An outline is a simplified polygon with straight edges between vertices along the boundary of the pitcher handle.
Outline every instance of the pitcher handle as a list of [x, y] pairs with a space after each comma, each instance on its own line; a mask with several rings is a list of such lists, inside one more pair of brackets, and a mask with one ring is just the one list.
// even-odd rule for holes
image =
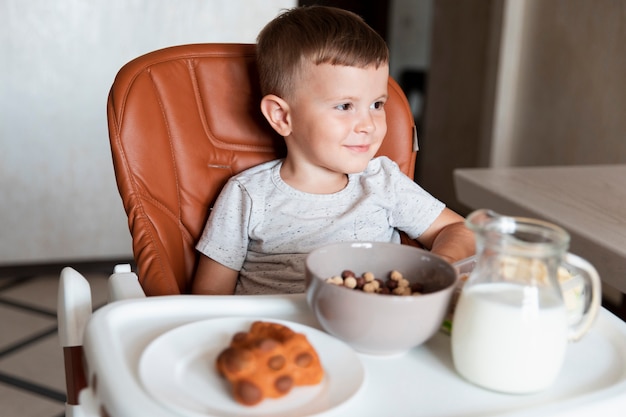
[[590, 297], [584, 296], [585, 304], [582, 310], [583, 314], [579, 321], [571, 326], [568, 338], [569, 342], [575, 342], [581, 339], [589, 330], [593, 324], [598, 314], [601, 304], [601, 283], [599, 275], [594, 266], [586, 260], [578, 256], [571, 253], [567, 253], [564, 259], [563, 266], [567, 269], [574, 269], [579, 272], [584, 280], [585, 295], [590, 291]]

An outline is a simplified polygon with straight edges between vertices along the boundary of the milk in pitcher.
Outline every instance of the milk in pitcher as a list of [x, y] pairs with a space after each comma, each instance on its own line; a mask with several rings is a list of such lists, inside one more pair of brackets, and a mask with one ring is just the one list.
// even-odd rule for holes
[[460, 374], [472, 382], [489, 389], [513, 393], [524, 393], [537, 392], [550, 386], [556, 378], [562, 366], [568, 341], [567, 333], [568, 329], [566, 309], [558, 296], [548, 292], [529, 293], [538, 288], [503, 282], [493, 284], [472, 286], [463, 291], [455, 311], [452, 333], [453, 340], [452, 351], [455, 367]]

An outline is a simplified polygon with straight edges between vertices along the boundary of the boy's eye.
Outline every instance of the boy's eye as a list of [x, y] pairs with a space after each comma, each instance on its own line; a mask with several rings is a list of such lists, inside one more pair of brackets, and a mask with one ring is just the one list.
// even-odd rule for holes
[[379, 110], [383, 108], [385, 103], [382, 101], [378, 101], [374, 103], [373, 102], [372, 107], [374, 109]]
[[349, 103], [345, 103], [343, 104], [337, 105], [336, 108], [343, 111], [351, 109], [352, 105]]

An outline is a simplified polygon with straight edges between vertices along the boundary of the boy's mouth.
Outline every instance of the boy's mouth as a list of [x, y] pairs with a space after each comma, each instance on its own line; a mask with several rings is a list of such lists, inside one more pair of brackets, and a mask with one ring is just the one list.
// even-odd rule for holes
[[364, 153], [369, 151], [370, 147], [370, 145], [348, 145], [345, 147], [352, 151], [358, 153]]

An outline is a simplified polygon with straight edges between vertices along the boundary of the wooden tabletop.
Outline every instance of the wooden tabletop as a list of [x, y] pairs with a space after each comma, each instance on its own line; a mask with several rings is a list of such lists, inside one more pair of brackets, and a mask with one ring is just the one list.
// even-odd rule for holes
[[571, 235], [570, 251], [590, 261], [598, 270], [603, 281], [626, 294], [626, 165], [590, 165], [584, 166], [523, 167], [458, 169], [453, 173], [458, 200], [472, 209], [487, 208], [506, 215], [533, 217], [552, 222], [565, 228]]

